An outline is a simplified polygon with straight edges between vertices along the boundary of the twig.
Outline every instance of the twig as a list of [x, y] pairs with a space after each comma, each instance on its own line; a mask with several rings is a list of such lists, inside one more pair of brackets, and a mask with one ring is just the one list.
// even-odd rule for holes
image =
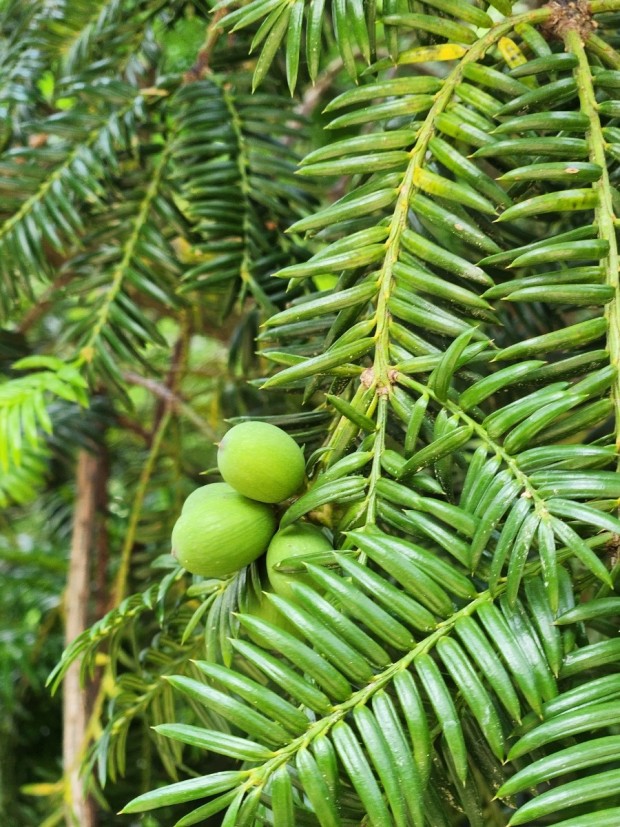
[[332, 84], [335, 78], [343, 68], [343, 61], [341, 57], [335, 57], [327, 66], [317, 79], [316, 83], [307, 89], [300, 104], [296, 108], [296, 113], [304, 117], [309, 116], [318, 104], [322, 96]]
[[155, 380], [147, 378], [133, 372], [129, 371], [123, 374], [123, 379], [130, 384], [137, 385], [145, 388], [150, 391], [153, 395], [161, 399], [166, 403], [166, 407], [185, 416], [203, 432], [211, 438], [215, 439], [216, 435], [209, 423], [198, 414], [179, 396], [169, 387]]
[[111, 608], [117, 607], [126, 595], [131, 558], [139, 522], [148, 486], [155, 469], [155, 465], [159, 456], [164, 436], [170, 421], [171, 416], [169, 408], [164, 414], [153, 437], [150, 451], [145, 464], [142, 469], [137, 487], [134, 496], [119, 563], [112, 594]]
[[220, 20], [226, 15], [226, 8], [221, 8], [216, 11], [208, 28], [204, 45], [198, 53], [195, 63], [184, 75], [184, 83], [190, 83], [200, 80], [208, 73], [211, 55], [216, 44], [223, 31], [219, 24]]
[[[172, 349], [170, 364], [165, 379], [164, 385], [167, 390], [169, 395], [179, 398], [178, 387], [186, 367], [187, 343], [187, 328], [185, 316], [184, 315], [180, 335]], [[160, 400], [156, 408], [154, 418], [153, 431], [155, 431], [159, 422], [167, 407], [174, 405], [172, 399], [160, 397]]]
[[117, 424], [122, 429], [134, 433], [147, 443], [150, 443], [151, 434], [137, 422], [127, 416], [122, 415], [118, 415], [116, 419]]

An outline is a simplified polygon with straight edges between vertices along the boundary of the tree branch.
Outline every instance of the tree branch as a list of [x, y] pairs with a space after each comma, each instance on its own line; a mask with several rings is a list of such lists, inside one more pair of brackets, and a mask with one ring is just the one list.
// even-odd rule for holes
[[212, 439], [216, 439], [216, 435], [209, 423], [198, 414], [176, 393], [169, 387], [155, 380], [144, 377], [131, 371], [128, 371], [123, 374], [123, 379], [130, 384], [138, 385], [147, 389], [155, 396], [165, 402], [167, 407], [175, 412], [183, 415], [189, 419], [196, 427]]

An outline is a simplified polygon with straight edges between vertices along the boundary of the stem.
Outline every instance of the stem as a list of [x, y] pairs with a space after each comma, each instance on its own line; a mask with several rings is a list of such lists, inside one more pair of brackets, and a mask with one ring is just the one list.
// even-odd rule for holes
[[388, 405], [388, 398], [385, 393], [380, 395], [378, 400], [377, 423], [375, 442], [373, 447], [374, 453], [369, 481], [369, 487], [366, 525], [376, 523], [376, 486], [382, 475], [381, 463], [381, 459], [385, 446], [385, 434], [387, 425]]
[[549, 8], [543, 8], [506, 20], [490, 29], [488, 33], [472, 46], [446, 79], [431, 108], [418, 135], [415, 145], [410, 152], [410, 161], [399, 189], [399, 194], [390, 226], [390, 233], [386, 243], [387, 252], [380, 275], [380, 285], [376, 315], [377, 319], [377, 342], [375, 354], [375, 377], [378, 387], [390, 387], [389, 342], [389, 313], [387, 306], [393, 287], [393, 268], [400, 255], [401, 236], [408, 223], [409, 204], [416, 187], [414, 180], [416, 170], [424, 166], [429, 143], [435, 132], [436, 119], [446, 109], [463, 77], [466, 66], [479, 60], [499, 39], [508, 34], [520, 23], [538, 23], [544, 21], [550, 14]]
[[602, 260], [605, 269], [606, 283], [614, 289], [615, 294], [614, 299], [605, 306], [605, 316], [608, 322], [607, 345], [611, 364], [616, 370], [616, 377], [611, 389], [611, 397], [613, 405], [615, 421], [616, 447], [620, 451], [620, 289], [619, 268], [620, 264], [615, 227], [615, 219], [611, 187], [605, 153], [605, 141], [592, 82], [592, 77], [588, 60], [584, 45], [578, 33], [574, 30], [569, 30], [566, 35], [565, 42], [567, 50], [577, 57], [578, 63], [574, 71], [582, 112], [588, 117], [589, 125], [587, 136], [590, 160], [601, 168], [602, 172], [599, 180], [592, 185], [598, 196], [598, 203], [595, 209], [595, 223], [598, 229], [598, 237], [608, 242], [610, 251]]
[[[167, 428], [175, 411], [175, 402], [177, 398], [177, 388], [185, 368], [188, 348], [187, 338], [188, 334], [187, 319], [183, 316], [183, 330], [175, 348], [168, 374], [164, 393], [161, 398], [164, 406], [161, 412], [155, 412], [153, 433], [148, 435], [150, 451], [142, 470], [135, 495], [124, 542], [121, 552], [120, 564], [113, 587], [111, 604], [109, 610], [118, 607], [126, 594], [132, 552], [142, 508], [148, 485], [153, 474]], [[100, 724], [104, 711], [104, 706], [108, 691], [106, 687], [112, 675], [111, 666], [108, 662], [104, 675], [99, 684], [86, 730], [86, 736], [89, 741], [96, 739], [100, 730]]]
[[143, 387], [148, 390], [156, 397], [161, 400], [167, 405], [171, 406], [175, 412], [186, 417], [206, 436], [214, 442], [216, 438], [216, 434], [210, 424], [167, 385], [161, 383], [155, 380], [144, 377], [132, 371], [128, 371], [123, 374], [123, 379], [129, 384], [137, 385]]
[[203, 79], [206, 75], [210, 75], [211, 79], [218, 87], [230, 117], [230, 122], [237, 141], [238, 151], [236, 159], [244, 205], [242, 224], [243, 250], [239, 269], [242, 282], [247, 286], [256, 300], [269, 315], [273, 314], [277, 309], [252, 275], [249, 251], [249, 240], [251, 236], [251, 195], [254, 187], [249, 181], [246, 143], [241, 123], [234, 99], [234, 94], [228, 91], [226, 85], [218, 80], [212, 73], [209, 65], [212, 53], [224, 30], [220, 24], [229, 9], [223, 7], [216, 10], [208, 27], [204, 45], [199, 52], [195, 64], [185, 73], [184, 82], [189, 83]]
[[[168, 404], [153, 436], [149, 455], [141, 473], [133, 504], [126, 535], [121, 554], [120, 564], [112, 591], [112, 599], [108, 611], [119, 606], [126, 594], [132, 552], [146, 491], [151, 478], [167, 427], [172, 417], [172, 409]], [[100, 722], [104, 713], [104, 707], [109, 689], [109, 683], [113, 678], [112, 665], [108, 662], [94, 698], [89, 718], [84, 728], [84, 747], [91, 741], [95, 740], [100, 732]], [[75, 668], [79, 680], [79, 663], [73, 663], [67, 671], [67, 678], [70, 670]]]
[[121, 553], [120, 562], [113, 589], [111, 609], [118, 606], [125, 596], [127, 589], [127, 582], [129, 573], [131, 556], [144, 500], [146, 493], [167, 428], [172, 416], [172, 409], [167, 407], [154, 434], [150, 451], [145, 464], [143, 467], [134, 497], [125, 539]]
[[227, 12], [227, 8], [221, 8], [216, 10], [208, 26], [204, 44], [198, 53], [195, 63], [185, 74], [184, 81], [188, 83], [200, 80], [211, 70], [209, 65], [212, 53], [223, 31], [219, 24]]
[[310, 117], [318, 105], [322, 96], [325, 92], [333, 83], [340, 72], [342, 71], [344, 64], [342, 57], [338, 56], [330, 62], [319, 76], [313, 86], [310, 86], [304, 94], [302, 101], [295, 110], [296, 114], [304, 118]]
[[[402, 233], [407, 226], [410, 200], [416, 189], [415, 172], [424, 166], [429, 143], [435, 132], [436, 119], [446, 108], [452, 99], [462, 79], [466, 66], [481, 59], [494, 44], [509, 33], [520, 23], [540, 23], [550, 15], [550, 9], [546, 7], [513, 17], [498, 24], [470, 48], [446, 79], [418, 134], [416, 142], [410, 153], [410, 160], [399, 188], [399, 193], [390, 225], [390, 233], [386, 243], [386, 253], [380, 273], [376, 314], [376, 339], [373, 383], [378, 394], [389, 394], [397, 374], [390, 362], [389, 348], [390, 342], [389, 320], [390, 316], [388, 305], [394, 285], [393, 269], [400, 256]], [[384, 448], [387, 419], [387, 414], [377, 425], [374, 460], [369, 484], [367, 524], [375, 521], [376, 484], [380, 477], [380, 458]], [[379, 406], [379, 414], [384, 409]]]

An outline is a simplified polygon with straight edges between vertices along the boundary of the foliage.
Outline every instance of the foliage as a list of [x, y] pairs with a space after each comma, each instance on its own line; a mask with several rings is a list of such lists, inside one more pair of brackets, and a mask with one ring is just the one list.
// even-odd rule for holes
[[[0, 549], [0, 571], [5, 587], [0, 592], [0, 702], [4, 711], [0, 732], [0, 815], [19, 824], [36, 823], [37, 810], [31, 799], [18, 795], [19, 785], [34, 781], [45, 783], [56, 780], [59, 769], [58, 763], [59, 713], [57, 698], [51, 698], [44, 688], [47, 675], [62, 652], [62, 631], [58, 616], [58, 608], [65, 572], [65, 566], [60, 543], [55, 547], [45, 539], [43, 528], [44, 520], [31, 515], [29, 520], [18, 519], [12, 511], [13, 520], [8, 525], [4, 520]], [[28, 753], [37, 755], [37, 768], [26, 768], [14, 757]], [[36, 546], [32, 543], [34, 535], [40, 539]]]
[[[5, 3], [0, 8], [2, 94], [0, 256], [3, 477], [0, 493], [19, 515], [37, 492], [61, 491], [72, 449], [62, 432], [110, 454], [108, 611], [66, 650], [50, 680], [57, 687], [70, 663], [80, 657], [85, 678], [101, 669], [86, 776], [99, 798], [132, 813], [164, 809], [161, 823], [244, 825], [552, 825], [602, 827], [620, 822], [618, 578], [620, 288], [617, 238], [620, 56], [616, 50], [620, 0], [547, 3], [333, 0], [254, 0], [208, 6], [168, 0], [113, 0], [109, 2]], [[302, 563], [289, 568], [295, 601], [271, 598], [298, 630], [296, 637], [251, 614], [264, 577], [260, 562], [223, 581], [189, 579], [167, 556], [169, 533], [183, 498], [215, 461], [212, 444], [228, 421], [263, 418], [286, 428], [306, 448], [308, 490], [280, 510], [282, 527], [304, 517], [329, 529], [337, 550], [330, 559], [304, 561], [312, 582], [294, 582]]]

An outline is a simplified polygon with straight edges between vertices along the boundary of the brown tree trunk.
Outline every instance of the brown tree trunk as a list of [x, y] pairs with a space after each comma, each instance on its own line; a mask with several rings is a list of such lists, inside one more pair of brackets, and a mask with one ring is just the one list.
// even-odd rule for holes
[[[65, 636], [67, 645], [89, 626], [90, 587], [93, 551], [97, 544], [98, 505], [101, 501], [102, 480], [105, 485], [106, 467], [103, 455], [96, 447], [97, 453], [90, 453], [82, 449], [78, 456], [76, 476], [76, 501], [65, 603]], [[80, 686], [80, 663], [73, 663], [67, 672], [63, 687], [63, 762], [66, 786], [66, 799], [65, 822], [68, 827], [96, 827], [96, 815], [93, 803], [85, 793], [80, 773], [80, 766], [86, 746], [86, 732], [89, 712], [88, 692]]]

